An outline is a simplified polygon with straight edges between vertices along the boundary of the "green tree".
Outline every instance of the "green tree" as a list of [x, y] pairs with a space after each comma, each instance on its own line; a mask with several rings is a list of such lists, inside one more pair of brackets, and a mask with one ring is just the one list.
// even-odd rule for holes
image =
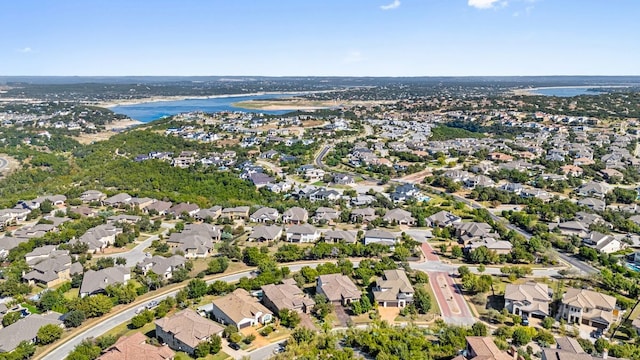
[[241, 334], [236, 332], [236, 333], [231, 334], [229, 337], [229, 341], [233, 343], [240, 343], [242, 340], [242, 336]]
[[301, 320], [299, 314], [296, 312], [288, 309], [284, 309], [279, 312], [279, 317], [283, 326], [290, 328], [294, 328], [299, 324]]
[[188, 284], [186, 289], [187, 293], [189, 299], [201, 298], [203, 296], [207, 294], [208, 287], [205, 281], [200, 279], [192, 279]]
[[472, 332], [474, 336], [487, 336], [487, 332], [488, 333], [486, 325], [483, 325], [485, 324], [481, 322], [477, 322], [472, 325]]
[[6, 327], [16, 322], [21, 319], [21, 314], [18, 310], [14, 312], [10, 312], [5, 315], [2, 319], [2, 324], [5, 328]]
[[430, 296], [428, 292], [422, 287], [416, 287], [414, 295], [414, 303], [416, 308], [420, 313], [425, 314], [430, 310], [432, 305]]
[[86, 317], [86, 316], [83, 311], [77, 310], [73, 310], [69, 312], [68, 312], [65, 317], [64, 322], [65, 327], [70, 328], [78, 327], [79, 326], [85, 321]]
[[548, 330], [550, 329], [554, 326], [555, 322], [555, 319], [551, 317], [545, 317], [542, 322], [543, 329], [544, 328]]
[[463, 252], [461, 247], [459, 246], [452, 246], [451, 251], [451, 253], [452, 257], [456, 258], [460, 258], [463, 256]]
[[228, 268], [229, 262], [228, 258], [224, 256], [220, 256], [213, 259], [208, 263], [207, 272], [207, 274], [215, 274], [222, 273]]
[[513, 344], [517, 346], [521, 346], [525, 345], [531, 341], [532, 337], [530, 333], [527, 328], [520, 326], [518, 326], [513, 332], [512, 338]]
[[95, 317], [99, 317], [107, 313], [112, 309], [113, 305], [112, 300], [108, 297], [102, 294], [91, 296], [83, 298], [86, 305], [87, 311], [84, 311], [86, 315], [91, 318]]
[[37, 337], [38, 343], [42, 345], [46, 345], [54, 342], [62, 337], [63, 330], [62, 328], [53, 324], [48, 324], [41, 327], [40, 328], [37, 333]]

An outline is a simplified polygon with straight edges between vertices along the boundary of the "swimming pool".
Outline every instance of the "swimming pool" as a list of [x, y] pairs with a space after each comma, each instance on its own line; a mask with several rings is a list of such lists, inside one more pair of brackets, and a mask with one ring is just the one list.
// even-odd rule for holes
[[632, 263], [628, 263], [628, 262], [624, 265], [628, 268], [634, 271], [639, 272], [640, 272], [640, 266], [638, 266]]

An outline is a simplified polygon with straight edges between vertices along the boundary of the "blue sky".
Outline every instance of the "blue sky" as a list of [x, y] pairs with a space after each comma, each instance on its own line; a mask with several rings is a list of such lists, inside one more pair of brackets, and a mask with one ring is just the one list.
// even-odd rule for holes
[[639, 0], [171, 0], [66, 0], [62, 1], [9, 0], [0, 2], [0, 75], [254, 75], [277, 76], [438, 76], [515, 75], [640, 75], [640, 27], [636, 24], [640, 6]]

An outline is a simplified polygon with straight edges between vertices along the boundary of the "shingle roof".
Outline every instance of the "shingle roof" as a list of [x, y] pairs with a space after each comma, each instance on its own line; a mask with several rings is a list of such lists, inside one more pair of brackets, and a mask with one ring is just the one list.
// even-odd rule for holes
[[147, 337], [141, 333], [137, 332], [130, 336], [121, 336], [114, 345], [107, 349], [106, 349], [104, 354], [97, 359], [99, 360], [158, 360], [173, 359], [176, 353], [167, 346], [155, 346], [146, 343]]
[[185, 309], [172, 316], [166, 317], [158, 320], [154, 323], [166, 332], [172, 333], [174, 337], [190, 347], [195, 348], [201, 341], [221, 332], [225, 329], [222, 326], [197, 314], [193, 309]]

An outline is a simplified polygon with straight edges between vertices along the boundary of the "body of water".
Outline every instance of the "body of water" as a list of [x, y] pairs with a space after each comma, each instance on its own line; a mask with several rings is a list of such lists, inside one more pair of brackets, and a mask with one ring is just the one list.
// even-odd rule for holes
[[117, 106], [109, 108], [116, 113], [126, 115], [131, 118], [145, 123], [159, 119], [163, 117], [175, 115], [188, 112], [201, 111], [210, 113], [226, 111], [240, 111], [260, 113], [277, 115], [291, 112], [291, 110], [281, 111], [266, 111], [240, 108], [232, 105], [234, 103], [252, 100], [259, 100], [280, 98], [292, 96], [296, 94], [263, 94], [265, 95], [236, 96], [202, 99], [191, 99], [172, 101], [161, 101]]
[[572, 97], [582, 95], [597, 95], [602, 94], [607, 92], [605, 91], [595, 91], [589, 90], [597, 87], [588, 87], [580, 86], [578, 87], [552, 87], [536, 88], [529, 90], [532, 94], [545, 96], [568, 97]]

